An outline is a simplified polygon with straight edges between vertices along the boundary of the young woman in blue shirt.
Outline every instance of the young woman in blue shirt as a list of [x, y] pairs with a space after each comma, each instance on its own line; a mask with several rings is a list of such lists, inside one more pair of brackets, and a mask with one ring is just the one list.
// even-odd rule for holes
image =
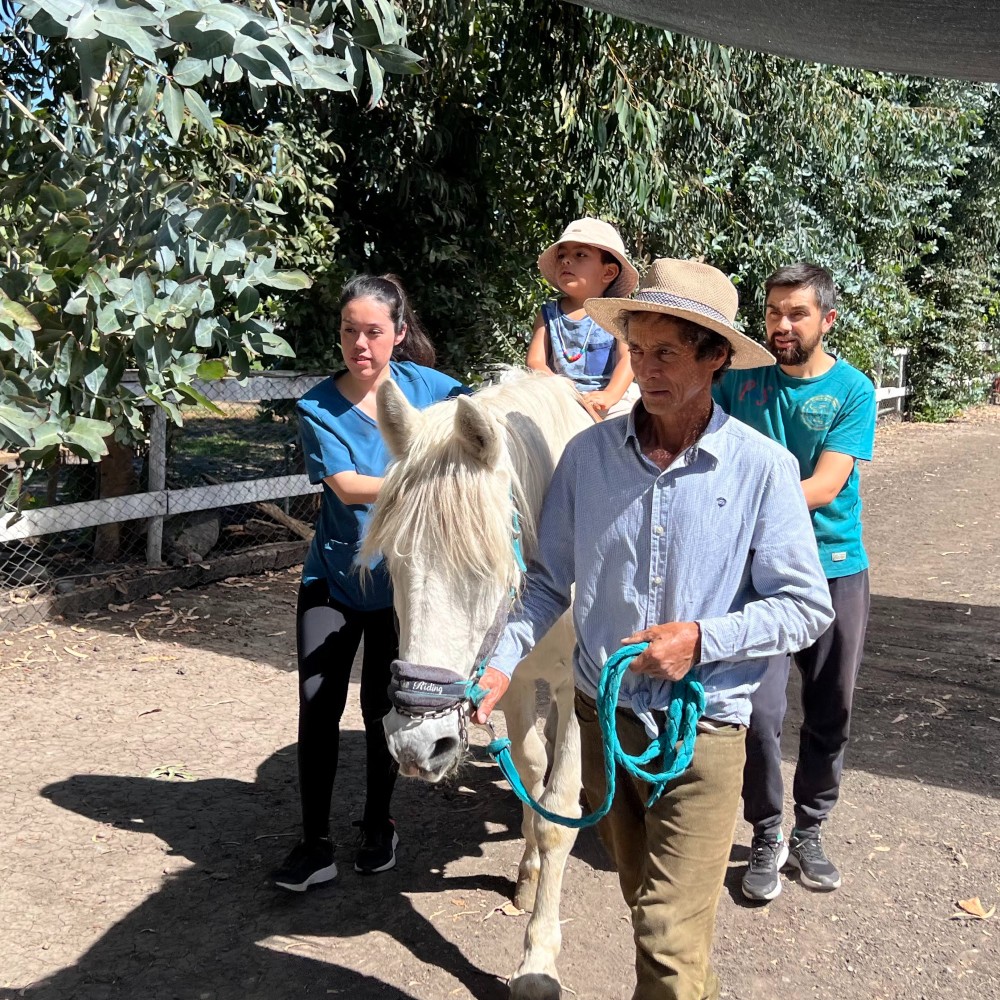
[[347, 282], [340, 299], [340, 340], [346, 368], [307, 393], [297, 405], [306, 469], [311, 482], [323, 484], [321, 507], [314, 538], [306, 558], [296, 611], [299, 688], [298, 761], [303, 837], [272, 877], [279, 887], [298, 892], [330, 881], [338, 875], [328, 823], [340, 741], [339, 724], [346, 704], [353, 661], [363, 637], [364, 643], [360, 696], [366, 739], [367, 765], [366, 799], [354, 869], [366, 875], [394, 868], [398, 840], [389, 805], [398, 769], [387, 748], [381, 720], [390, 708], [387, 694], [391, 663], [398, 651], [389, 577], [381, 563], [363, 580], [355, 563], [360, 541], [390, 458], [376, 424], [376, 392], [382, 383], [391, 378], [418, 409], [467, 390], [459, 383], [432, 368], [436, 353], [396, 277], [361, 275]]

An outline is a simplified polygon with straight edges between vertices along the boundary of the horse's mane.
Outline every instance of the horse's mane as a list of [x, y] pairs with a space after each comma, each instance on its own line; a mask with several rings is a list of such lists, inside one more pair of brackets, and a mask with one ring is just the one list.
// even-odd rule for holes
[[512, 371], [500, 383], [480, 390], [473, 397], [477, 405], [497, 420], [506, 446], [498, 468], [488, 469], [473, 455], [455, 430], [455, 401], [437, 403], [422, 412], [421, 425], [405, 456], [390, 468], [382, 485], [359, 559], [364, 566], [381, 551], [389, 564], [410, 558], [414, 550], [429, 554], [456, 588], [468, 587], [472, 581], [501, 583], [505, 589], [518, 586], [521, 576], [513, 547], [512, 500], [519, 514], [525, 558], [530, 559], [536, 545], [536, 526], [544, 494], [564, 444], [589, 422], [574, 388], [566, 379]]

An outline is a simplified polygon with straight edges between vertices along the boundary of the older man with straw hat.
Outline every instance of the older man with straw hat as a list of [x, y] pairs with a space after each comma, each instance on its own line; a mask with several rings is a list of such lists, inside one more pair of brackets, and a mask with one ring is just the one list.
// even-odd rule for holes
[[637, 981], [632, 1000], [711, 1000], [719, 995], [719, 981], [709, 962], [716, 907], [728, 860], [741, 788], [751, 693], [759, 683], [771, 655], [808, 646], [833, 620], [830, 602], [794, 460], [783, 448], [725, 414], [711, 399], [712, 382], [727, 368], [748, 368], [770, 363], [770, 353], [735, 328], [738, 294], [724, 273], [701, 262], [657, 259], [633, 297], [588, 299], [588, 313], [627, 344], [642, 397], [630, 413], [595, 426], [570, 441], [554, 473], [541, 516], [538, 556], [530, 565], [522, 601], [512, 614], [480, 685], [490, 689], [475, 718], [483, 722], [508, 684], [508, 675], [572, 602], [578, 643], [574, 658], [584, 789], [593, 806], [605, 797], [606, 782], [595, 698], [603, 663], [622, 644], [647, 643], [622, 682], [616, 717], [618, 739], [627, 754], [639, 754], [664, 727], [673, 684], [691, 672], [705, 689], [705, 704], [690, 766], [652, 802], [649, 787], [618, 767], [613, 805], [597, 828], [614, 861], [634, 927]]

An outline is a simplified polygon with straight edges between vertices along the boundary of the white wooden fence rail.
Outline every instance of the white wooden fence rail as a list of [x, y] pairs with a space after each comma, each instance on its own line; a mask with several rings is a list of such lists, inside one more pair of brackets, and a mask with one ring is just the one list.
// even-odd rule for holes
[[10, 541], [105, 524], [148, 518], [160, 521], [166, 516], [247, 503], [304, 495], [320, 492], [323, 487], [310, 485], [307, 476], [299, 474], [199, 487], [170, 490], [160, 490], [25, 511], [16, 519], [9, 517], [0, 529], [0, 542]]
[[[234, 505], [319, 493], [323, 487], [311, 485], [305, 475], [290, 475], [172, 490], [165, 489], [166, 473], [166, 413], [157, 406], [151, 413], [148, 461], [148, 492], [25, 511], [18, 515], [0, 516], [0, 543], [105, 524], [148, 518], [146, 562], [153, 567], [161, 564], [163, 521], [166, 516]], [[194, 388], [215, 403], [255, 402], [299, 398], [327, 377], [294, 373], [270, 373], [247, 378], [244, 382], [229, 378], [215, 381], [194, 381]], [[141, 385], [135, 375], [127, 375], [123, 383], [139, 397], [143, 394]]]
[[913, 386], [906, 384], [906, 362], [909, 352], [907, 348], [896, 348], [891, 352], [894, 357], [898, 358], [898, 368], [897, 385], [889, 386], [882, 386], [880, 376], [876, 381], [876, 400], [877, 406], [883, 402], [891, 400], [895, 401], [890, 411], [879, 411], [880, 416], [887, 412], [897, 412], [902, 414], [905, 406], [905, 399], [913, 393]]

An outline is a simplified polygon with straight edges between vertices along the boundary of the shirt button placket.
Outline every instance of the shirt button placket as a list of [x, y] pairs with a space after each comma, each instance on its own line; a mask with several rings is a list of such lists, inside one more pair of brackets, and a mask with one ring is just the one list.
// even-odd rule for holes
[[667, 493], [661, 488], [667, 484], [662, 478], [657, 485], [661, 487], [654, 495], [653, 525], [651, 535], [649, 598], [647, 606], [647, 627], [659, 624], [660, 610], [662, 603], [662, 572], [665, 561], [664, 546], [666, 531], [662, 522], [666, 516], [665, 503]]

